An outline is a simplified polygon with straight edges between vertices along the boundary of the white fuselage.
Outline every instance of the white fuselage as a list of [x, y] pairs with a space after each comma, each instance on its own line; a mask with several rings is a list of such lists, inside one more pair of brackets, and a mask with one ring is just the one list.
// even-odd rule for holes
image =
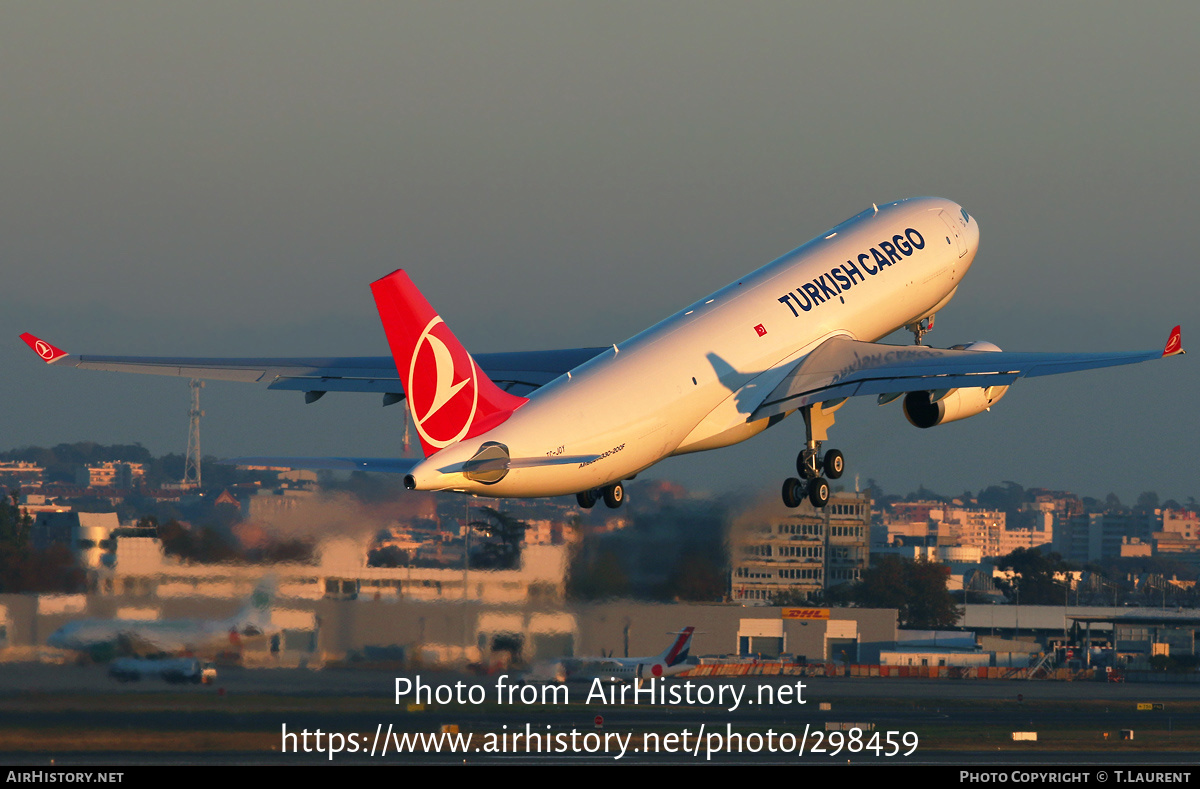
[[67, 624], [47, 638], [48, 645], [63, 649], [86, 650], [108, 645], [124, 645], [134, 651], [144, 653], [176, 653], [230, 648], [233, 641], [230, 634], [231, 625], [224, 621], [200, 621], [83, 620]]
[[[539, 497], [574, 493], [624, 480], [670, 455], [716, 448], [743, 441], [768, 427], [769, 419], [750, 420], [753, 410], [799, 360], [833, 335], [872, 342], [933, 313], [948, 301], [971, 264], [978, 246], [978, 225], [958, 204], [939, 198], [914, 198], [870, 209], [609, 350], [534, 392], [505, 422], [487, 433], [436, 452], [411, 471], [417, 489], [462, 491], [489, 497]], [[514, 463], [502, 480], [491, 485], [469, 480], [458, 470], [488, 441], [505, 444]]]
[[599, 679], [605, 682], [630, 681], [654, 677], [667, 678], [694, 668], [696, 664], [682, 660], [673, 665], [666, 665], [662, 656], [649, 656], [641, 658], [570, 658], [538, 664], [526, 675], [526, 679], [539, 682], [588, 682]]
[[78, 620], [64, 625], [47, 638], [47, 645], [62, 649], [88, 651], [104, 647], [111, 647], [140, 654], [177, 654], [192, 653], [211, 654], [240, 649], [246, 641], [271, 635], [279, 631], [267, 620], [263, 624], [252, 622], [244, 615], [222, 620]]

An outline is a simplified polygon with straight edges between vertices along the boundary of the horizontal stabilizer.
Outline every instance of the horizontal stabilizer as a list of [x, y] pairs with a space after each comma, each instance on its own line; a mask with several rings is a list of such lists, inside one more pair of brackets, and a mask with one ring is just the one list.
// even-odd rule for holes
[[235, 458], [218, 461], [223, 465], [243, 466], [290, 469], [341, 471], [363, 471], [407, 474], [420, 460], [410, 458], [366, 458], [344, 457], [295, 457], [257, 456]]
[[[495, 467], [507, 470], [526, 468], [536, 468], [565, 465], [589, 464], [595, 462], [600, 456], [594, 455], [556, 456], [542, 456], [518, 458], [509, 458], [500, 463]], [[439, 473], [446, 474], [458, 473], [469, 467], [471, 460], [447, 464], [436, 469]]]

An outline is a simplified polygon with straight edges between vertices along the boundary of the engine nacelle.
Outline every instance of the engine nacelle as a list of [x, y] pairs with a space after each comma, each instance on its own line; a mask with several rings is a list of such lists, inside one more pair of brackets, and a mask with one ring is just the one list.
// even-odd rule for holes
[[934, 400], [941, 392], [920, 391], [907, 393], [903, 402], [903, 410], [909, 422], [918, 428], [926, 428], [970, 417], [988, 409], [1006, 393], [1008, 386], [995, 386], [997, 387], [952, 389], [939, 399]]
[[[1008, 385], [1007, 386], [975, 387], [945, 390], [908, 392], [903, 401], [903, 410], [909, 422], [918, 428], [927, 428], [967, 418], [987, 410], [1007, 393]], [[987, 341], [977, 341], [971, 343], [952, 346], [951, 350], [963, 350], [981, 352], [999, 352], [1001, 348]]]

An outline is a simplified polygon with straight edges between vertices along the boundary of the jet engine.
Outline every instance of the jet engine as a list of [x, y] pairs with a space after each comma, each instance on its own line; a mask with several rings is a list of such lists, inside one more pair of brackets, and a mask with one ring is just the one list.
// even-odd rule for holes
[[[967, 418], [987, 410], [1007, 393], [1008, 386], [993, 386], [910, 392], [904, 397], [903, 410], [909, 422], [918, 428], [927, 428]], [[959, 350], [983, 352], [996, 352], [1002, 350], [991, 342], [978, 341], [970, 343], [951, 346], [950, 350]]]

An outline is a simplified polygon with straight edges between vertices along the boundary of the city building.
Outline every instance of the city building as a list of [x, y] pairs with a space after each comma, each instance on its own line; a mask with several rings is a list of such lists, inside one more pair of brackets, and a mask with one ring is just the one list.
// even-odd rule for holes
[[1129, 545], [1129, 538], [1135, 538], [1144, 543], [1149, 543], [1154, 532], [1159, 530], [1161, 509], [1148, 512], [1129, 512], [1125, 511], [1082, 513], [1066, 519], [1056, 518], [1053, 528], [1053, 550], [1061, 555], [1065, 561], [1080, 564], [1119, 558], [1122, 554], [1122, 545]]
[[145, 476], [145, 471], [142, 463], [134, 463], [114, 461], [109, 461], [99, 464], [90, 464], [76, 469], [76, 484], [83, 487], [110, 487], [122, 489], [130, 489], [143, 483]]
[[44, 468], [34, 463], [18, 461], [0, 462], [0, 486], [5, 490], [27, 486], [40, 486], [44, 480]]
[[866, 493], [834, 493], [823, 510], [815, 509], [806, 502], [790, 513], [752, 519], [736, 528], [732, 536], [731, 601], [745, 604], [766, 605], [778, 596], [784, 594], [809, 598], [826, 589], [839, 584], [861, 580], [862, 571], [869, 566], [869, 539], [871, 516], [871, 501]]

